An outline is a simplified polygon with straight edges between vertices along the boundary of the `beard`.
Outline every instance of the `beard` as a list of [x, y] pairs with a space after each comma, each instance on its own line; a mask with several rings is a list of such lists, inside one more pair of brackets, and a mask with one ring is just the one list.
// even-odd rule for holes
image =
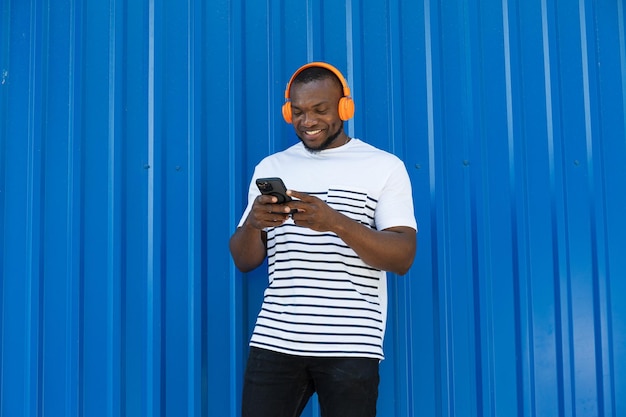
[[311, 147], [307, 145], [305, 141], [301, 137], [297, 132], [296, 134], [303, 144], [306, 150], [312, 153], [318, 153], [328, 148], [337, 138], [343, 131], [343, 124], [341, 124], [336, 132], [327, 138], [323, 143], [316, 147]]

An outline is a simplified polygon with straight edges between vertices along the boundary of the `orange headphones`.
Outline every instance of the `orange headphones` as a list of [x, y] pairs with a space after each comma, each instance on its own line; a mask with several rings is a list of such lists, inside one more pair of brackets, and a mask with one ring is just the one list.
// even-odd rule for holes
[[334, 73], [337, 76], [341, 83], [343, 88], [343, 96], [340, 100], [338, 106], [338, 112], [340, 119], [345, 121], [353, 117], [355, 108], [354, 102], [350, 96], [350, 90], [346, 81], [340, 71], [331, 65], [323, 62], [311, 62], [300, 67], [292, 76], [285, 90], [285, 102], [282, 107], [282, 113], [284, 118], [287, 123], [292, 123], [292, 112], [290, 98], [290, 89], [292, 83], [299, 73], [308, 68], [313, 67], [319, 67], [327, 69]]

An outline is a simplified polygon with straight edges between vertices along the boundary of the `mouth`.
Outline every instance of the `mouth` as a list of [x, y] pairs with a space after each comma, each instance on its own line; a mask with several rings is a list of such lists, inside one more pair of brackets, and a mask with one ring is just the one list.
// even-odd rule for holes
[[304, 131], [304, 133], [306, 136], [313, 137], [318, 135], [323, 131], [320, 129], [316, 129], [318, 130], [308, 130]]

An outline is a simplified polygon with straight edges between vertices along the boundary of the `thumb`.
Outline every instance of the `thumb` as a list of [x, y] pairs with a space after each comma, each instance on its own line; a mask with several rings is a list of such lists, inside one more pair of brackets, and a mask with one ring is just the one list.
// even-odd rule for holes
[[310, 201], [312, 198], [313, 197], [308, 194], [292, 190], [288, 190], [287, 193], [290, 196], [303, 201]]

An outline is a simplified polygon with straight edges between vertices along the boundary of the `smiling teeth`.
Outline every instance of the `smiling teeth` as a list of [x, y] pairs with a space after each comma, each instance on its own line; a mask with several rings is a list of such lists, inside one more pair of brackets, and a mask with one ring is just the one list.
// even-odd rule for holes
[[308, 135], [315, 135], [321, 132], [321, 130], [315, 130], [313, 131], [306, 131], [305, 133]]

